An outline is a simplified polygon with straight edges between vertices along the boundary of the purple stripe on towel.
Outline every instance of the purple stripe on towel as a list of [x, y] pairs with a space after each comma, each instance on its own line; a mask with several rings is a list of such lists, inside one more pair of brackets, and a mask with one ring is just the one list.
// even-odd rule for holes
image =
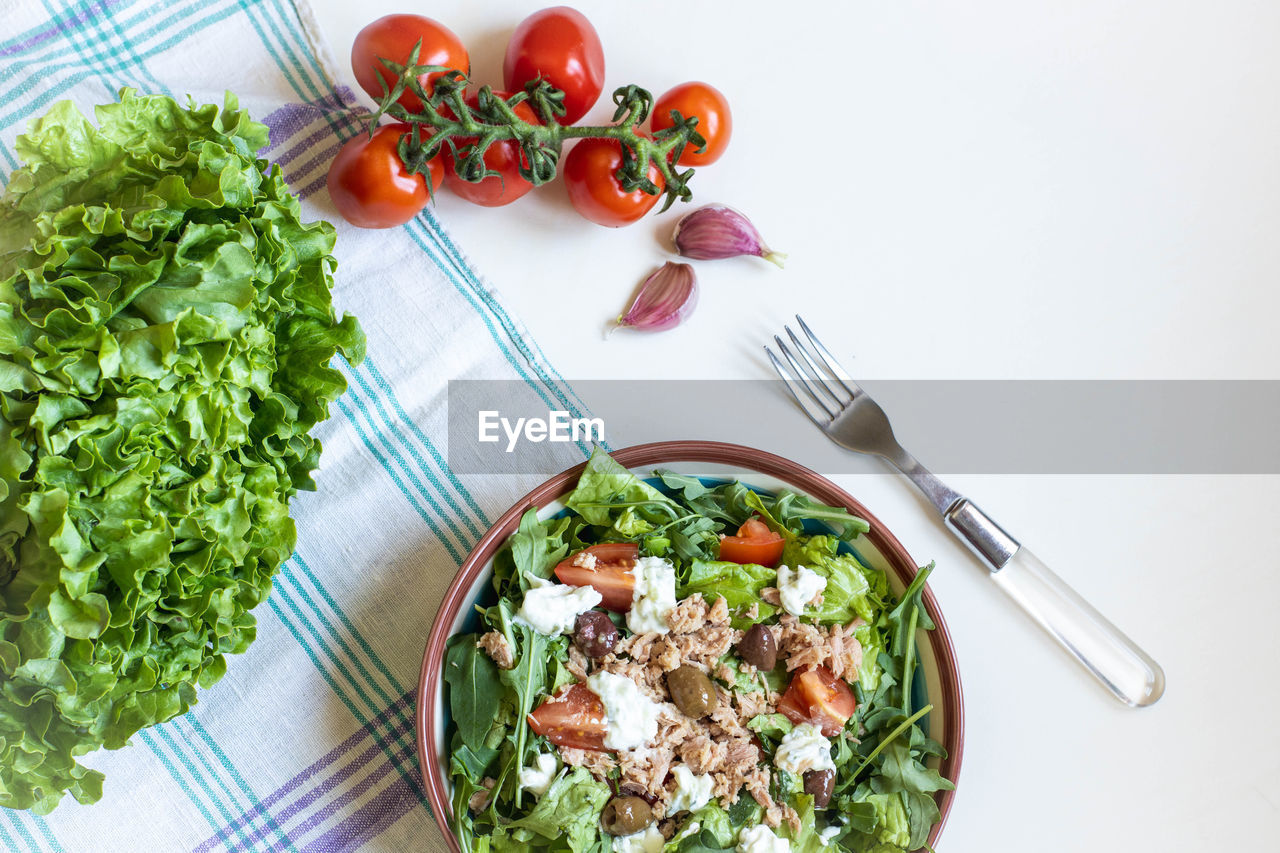
[[337, 86], [332, 92], [314, 101], [299, 103], [288, 103], [268, 114], [263, 120], [269, 131], [269, 142], [266, 150], [274, 149], [284, 143], [311, 124], [325, 117], [326, 113], [345, 112], [355, 103], [355, 97], [351, 90], [344, 86]]
[[[324, 756], [302, 771], [197, 847], [192, 853], [207, 853], [218, 845], [226, 843], [230, 835], [266, 815], [275, 805], [334, 765], [343, 757], [369, 738], [389, 720], [401, 714], [410, 706], [414, 693], [409, 691]], [[358, 768], [341, 768], [336, 775], [343, 780]], [[391, 729], [403, 731], [411, 723], [402, 722]], [[321, 780], [320, 787], [335, 784], [326, 778]], [[385, 738], [374, 736], [375, 742], [385, 742]], [[381, 745], [375, 745], [373, 750], [382, 750]], [[261, 837], [262, 830], [254, 833]]]
[[303, 853], [344, 853], [358, 849], [365, 843], [385, 830], [417, 806], [420, 801], [419, 793], [401, 776], [373, 800], [305, 847]]
[[0, 56], [6, 56], [22, 52], [51, 38], [69, 32], [112, 6], [118, 5], [123, 0], [101, 0], [96, 4], [90, 6], [73, 16], [60, 20], [53, 20], [50, 28], [39, 31], [24, 41], [0, 50]]
[[[422, 801], [421, 786], [415, 775], [399, 772], [399, 766], [416, 752], [416, 743], [411, 742], [403, 746], [393, 755], [370, 771], [365, 777], [345, 791], [337, 798], [312, 814], [307, 819], [290, 830], [291, 836], [300, 837], [320, 827], [372, 790], [386, 776], [393, 773], [397, 774], [390, 785], [361, 808], [363, 811], [371, 806], [378, 810], [399, 808], [399, 794], [393, 796], [396, 784], [408, 786], [416, 803]], [[341, 822], [323, 833], [313, 844], [320, 843], [333, 832], [353, 818], [354, 814], [343, 818]], [[276, 852], [285, 850], [287, 842], [278, 842], [269, 849]], [[395, 820], [404, 815], [402, 811], [396, 815]], [[352, 849], [346, 847], [336, 849]]]

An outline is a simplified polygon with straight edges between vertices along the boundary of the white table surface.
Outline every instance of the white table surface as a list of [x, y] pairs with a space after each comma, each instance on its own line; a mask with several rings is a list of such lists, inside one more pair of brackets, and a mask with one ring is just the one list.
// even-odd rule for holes
[[[835, 347], [866, 378], [1276, 378], [1280, 368], [1280, 98], [1280, 6], [1267, 0], [1196, 4], [1130, 0], [796, 3], [577, 0], [605, 42], [608, 90], [632, 81], [658, 92], [687, 79], [706, 79], [728, 94], [736, 129], [728, 154], [693, 180], [696, 200], [729, 203], [749, 213], [774, 247], [791, 253], [785, 272], [749, 258], [700, 265], [701, 303], [690, 323], [663, 336], [599, 335], [642, 277], [663, 260], [674, 212], [616, 231], [578, 219], [558, 182], [498, 211], [478, 208], [441, 193], [438, 214], [566, 378], [761, 378], [758, 346], [796, 311], [848, 333]], [[966, 696], [966, 748], [959, 793], [939, 849], [959, 853], [1254, 849], [1280, 829], [1280, 729], [1270, 722], [1280, 699], [1274, 610], [1280, 599], [1277, 476], [951, 477], [1155, 655], [1167, 669], [1168, 693], [1155, 708], [1134, 712], [1111, 700], [1007, 602], [900, 479], [887, 475], [837, 477], [894, 531], [918, 560], [940, 563], [932, 581], [955, 637]], [[414, 11], [438, 17], [465, 39], [479, 81], [500, 84], [501, 54], [515, 24], [542, 3], [486, 0], [429, 7], [378, 0], [312, 0], [322, 29], [341, 60], [360, 26], [388, 11]]]

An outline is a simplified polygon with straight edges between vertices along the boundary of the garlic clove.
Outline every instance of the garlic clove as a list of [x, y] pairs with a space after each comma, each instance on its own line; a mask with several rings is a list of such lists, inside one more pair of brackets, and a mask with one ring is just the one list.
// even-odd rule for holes
[[705, 260], [750, 255], [761, 257], [782, 268], [785, 254], [772, 251], [765, 244], [758, 231], [746, 216], [726, 205], [710, 204], [688, 213], [677, 222], [673, 234], [673, 240], [678, 254], [694, 259]]
[[683, 263], [667, 262], [645, 280], [628, 310], [617, 319], [617, 327], [625, 327], [647, 332], [667, 330], [678, 325], [691, 314], [697, 302], [698, 292], [696, 277], [691, 266]]

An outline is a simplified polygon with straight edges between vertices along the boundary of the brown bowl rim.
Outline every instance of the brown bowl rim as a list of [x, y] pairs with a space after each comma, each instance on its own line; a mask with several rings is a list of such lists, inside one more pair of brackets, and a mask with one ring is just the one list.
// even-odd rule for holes
[[[443, 599], [430, 632], [424, 654], [416, 698], [415, 723], [419, 766], [433, 815], [452, 853], [463, 853], [448, 819], [451, 813], [445, 783], [435, 762], [435, 702], [430, 700], [439, 687], [445, 647], [456, 612], [467, 603], [467, 595], [479, 574], [506, 539], [518, 528], [519, 519], [530, 506], [542, 507], [564, 495], [586, 467], [585, 461], [551, 477], [521, 498], [496, 520], [463, 561]], [[859, 501], [825, 477], [804, 466], [770, 452], [736, 444], [697, 440], [675, 440], [636, 445], [610, 452], [612, 457], [624, 467], [633, 468], [677, 462], [703, 462], [736, 466], [775, 477], [830, 505], [843, 506], [872, 525], [866, 537], [880, 550], [904, 584], [909, 584], [919, 568], [900, 541]], [[964, 747], [963, 693], [952, 638], [931, 587], [926, 584], [922, 599], [937, 628], [927, 635], [938, 665], [945, 708], [946, 731], [940, 736], [930, 733], [948, 749], [948, 757], [941, 762], [940, 774], [955, 783], [959, 777]], [[934, 848], [946, 824], [955, 796], [955, 790], [940, 792], [937, 799], [941, 816], [929, 835], [928, 844]]]

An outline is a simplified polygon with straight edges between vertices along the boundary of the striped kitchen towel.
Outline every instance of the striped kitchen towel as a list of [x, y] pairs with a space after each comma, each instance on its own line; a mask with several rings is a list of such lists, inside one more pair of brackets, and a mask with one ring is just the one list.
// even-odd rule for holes
[[325, 446], [316, 491], [294, 501], [299, 548], [283, 567], [269, 601], [257, 609], [258, 639], [246, 654], [229, 659], [229, 673], [184, 717], [140, 732], [125, 749], [86, 756], [85, 763], [106, 773], [105, 795], [95, 806], [81, 806], [69, 797], [45, 818], [0, 807], [0, 851], [439, 850], [444, 844], [424, 801], [411, 714], [423, 643], [439, 602], [459, 562], [495, 516], [531, 484], [511, 478], [460, 478], [445, 463], [445, 394], [449, 378], [516, 379], [556, 408], [579, 413], [581, 406], [429, 210], [399, 230], [362, 232], [338, 222], [324, 188], [324, 173], [339, 144], [359, 132], [365, 112], [338, 79], [305, 7], [290, 0], [79, 0], [59, 6], [50, 0], [0, 0], [0, 174], [18, 167], [13, 142], [29, 120], [68, 96], [84, 108], [116, 98], [122, 86], [221, 104], [226, 89], [271, 130], [265, 157], [281, 166], [308, 219], [326, 218], [338, 224], [336, 305], [358, 317], [368, 337], [368, 358], [356, 368], [341, 362], [350, 387], [318, 434]]

